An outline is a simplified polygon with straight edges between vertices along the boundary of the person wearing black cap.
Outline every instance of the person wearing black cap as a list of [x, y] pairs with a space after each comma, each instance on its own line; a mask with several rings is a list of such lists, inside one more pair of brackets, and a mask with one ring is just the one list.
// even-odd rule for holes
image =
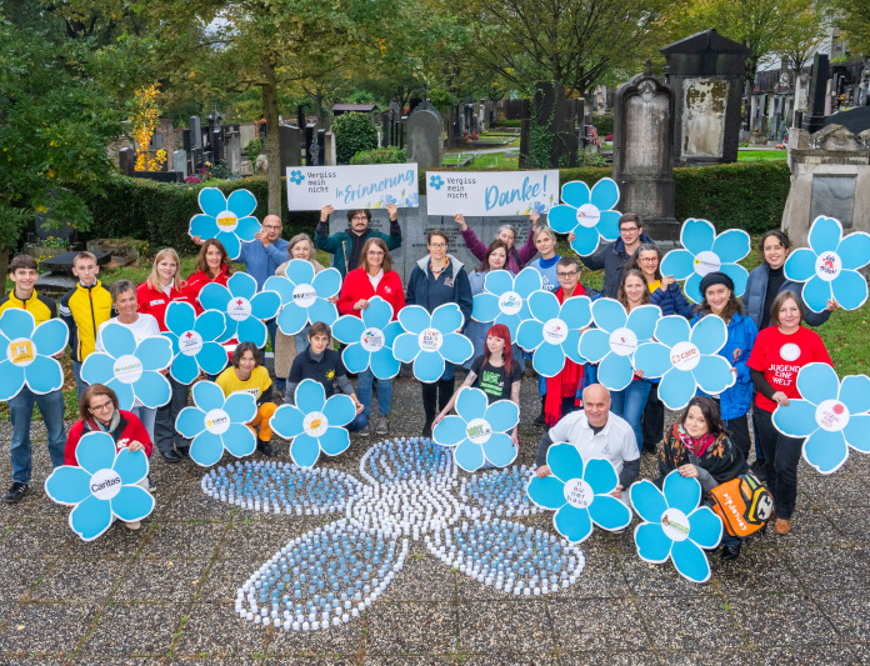
[[696, 324], [703, 316], [716, 315], [726, 323], [728, 336], [725, 344], [718, 353], [730, 363], [736, 380], [734, 385], [716, 397], [720, 404], [721, 417], [730, 433], [732, 442], [742, 453], [744, 458], [748, 458], [750, 446], [749, 428], [747, 415], [751, 406], [753, 394], [753, 383], [747, 362], [758, 334], [758, 328], [750, 317], [742, 313], [741, 306], [734, 293], [735, 289], [733, 280], [724, 272], [710, 272], [701, 279], [700, 290], [704, 297], [691, 324]]

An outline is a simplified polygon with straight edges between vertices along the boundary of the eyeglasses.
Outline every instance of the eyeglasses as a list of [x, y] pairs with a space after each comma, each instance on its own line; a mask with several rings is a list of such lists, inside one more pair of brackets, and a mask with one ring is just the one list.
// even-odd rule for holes
[[575, 271], [565, 272], [557, 272], [557, 278], [569, 278], [574, 276], [578, 274], [578, 270], [573, 270]]
[[113, 402], [110, 400], [98, 405], [91, 405], [89, 408], [90, 411], [95, 412], [102, 412], [108, 410], [112, 405], [113, 407]]
[[366, 254], [373, 255], [384, 255], [385, 253], [381, 250], [369, 250]]
[[270, 230], [279, 230], [283, 227], [280, 225], [263, 225], [264, 228]]
[[621, 227], [620, 229], [620, 233], [633, 232], [639, 231], [639, 227], [634, 226], [636, 227]]
[[655, 257], [650, 257], [640, 258], [639, 261], [644, 262], [653, 263], [651, 262], [656, 262], [658, 261], [658, 257], [653, 256]]
[[440, 248], [447, 247], [447, 243], [441, 242], [430, 242], [428, 247]]
[[368, 217], [364, 215], [359, 215], [352, 217], [353, 222], [354, 221], [368, 221]]

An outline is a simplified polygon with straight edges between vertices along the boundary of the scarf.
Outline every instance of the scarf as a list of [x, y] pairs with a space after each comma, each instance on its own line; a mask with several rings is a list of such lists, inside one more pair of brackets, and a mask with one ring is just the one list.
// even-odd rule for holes
[[688, 434], [684, 429], [682, 425], [676, 424], [674, 432], [676, 436], [681, 442], [687, 450], [700, 459], [713, 443], [715, 443], [717, 437], [710, 433], [708, 433], [697, 439]]
[[[555, 376], [546, 379], [546, 391], [544, 403], [544, 415], [546, 424], [552, 428], [562, 417], [562, 404], [564, 398], [575, 397], [575, 406], [577, 402], [576, 396], [578, 388], [582, 385], [584, 366], [566, 358], [563, 370]], [[585, 290], [579, 281], [572, 297], [585, 295]], [[566, 300], [561, 286], [555, 294], [560, 304]]]
[[120, 412], [117, 408], [113, 414], [111, 421], [108, 425], [104, 425], [98, 421], [93, 417], [89, 418], [85, 423], [85, 430], [97, 432], [106, 432], [113, 435], [120, 423], [121, 416]]

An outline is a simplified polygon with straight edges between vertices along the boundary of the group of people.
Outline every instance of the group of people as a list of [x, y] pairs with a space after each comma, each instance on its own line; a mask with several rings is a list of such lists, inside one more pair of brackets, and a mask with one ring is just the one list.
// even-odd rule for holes
[[[672, 276], [660, 273], [661, 253], [635, 213], [621, 215], [618, 238], [587, 257], [557, 255], [557, 236], [535, 213], [526, 243], [517, 248], [517, 230], [505, 224], [487, 246], [459, 213], [454, 217], [466, 246], [481, 264], [471, 270], [449, 252], [447, 232], [434, 229], [427, 234], [427, 254], [416, 263], [405, 285], [392, 267], [390, 252], [402, 245], [397, 207], [388, 204], [389, 233], [372, 230], [370, 210], [347, 211], [347, 230], [329, 235], [330, 205], [322, 209], [313, 240], [305, 233], [283, 240], [280, 217], [267, 215], [255, 241], [243, 244], [241, 259], [261, 290], [268, 276], [284, 273], [290, 259], [308, 261], [320, 272], [316, 248], [330, 253], [344, 283], [334, 300], [340, 314], [360, 316], [376, 295], [391, 304], [395, 318], [405, 305], [416, 304], [430, 311], [445, 303], [456, 303], [466, 319], [465, 332], [475, 346], [462, 386], [479, 387], [491, 401], [506, 399], [518, 404], [526, 354], [516, 346], [507, 327], [472, 321], [473, 296], [483, 291], [486, 274], [497, 269], [516, 273], [528, 266], [540, 272], [543, 288], [555, 294], [560, 303], [578, 296], [615, 298], [628, 310], [650, 303], [695, 323], [713, 314], [727, 324], [728, 340], [719, 353], [731, 364], [736, 383], [719, 396], [696, 396], [667, 433], [656, 381], [637, 372], [624, 391], [610, 391], [597, 382], [595, 365], [567, 361], [557, 376], [537, 379], [542, 409], [535, 422], [548, 427], [537, 449], [538, 475], [547, 475], [546, 452], [552, 442], [568, 441], [587, 456], [609, 458], [620, 476], [616, 494], [624, 498], [639, 473], [639, 459], [644, 450], [657, 455], [662, 477], [676, 468], [682, 476], [697, 478], [705, 491], [746, 472], [753, 427], [756, 442], [754, 472], [764, 477], [775, 501], [775, 532], [787, 535], [795, 507], [798, 460], [802, 442], [778, 433], [770, 419], [775, 407], [797, 397], [796, 378], [800, 367], [812, 362], [832, 363], [819, 335], [801, 324], [820, 325], [837, 305], [832, 301], [824, 314], [810, 313], [801, 301], [799, 285], [786, 280], [782, 269], [789, 251], [788, 237], [776, 230], [761, 238], [762, 263], [752, 272], [741, 304], [730, 276], [720, 272], [708, 273], [701, 282], [702, 303], [691, 305]], [[184, 279], [176, 251], [167, 247], [156, 255], [149, 278], [139, 286], [122, 279], [107, 288], [99, 281], [97, 259], [89, 252], [76, 254], [73, 272], [79, 283], [60, 300], [58, 312], [69, 328], [73, 371], [79, 396], [81, 417], [65, 437], [61, 391], [38, 396], [26, 387], [9, 402], [12, 426], [12, 485], [3, 500], [15, 503], [26, 494], [31, 476], [30, 418], [35, 401], [45, 420], [52, 465], [75, 464], [75, 448], [86, 431], [110, 432], [119, 448], [156, 449], [166, 462], [174, 463], [189, 455], [189, 443], [174, 428], [176, 416], [188, 404], [190, 387], [169, 377], [172, 399], [156, 410], [137, 403], [129, 412], [119, 409], [115, 392], [100, 384], [88, 386], [81, 379], [81, 366], [89, 354], [102, 350], [102, 331], [110, 320], [129, 328], [137, 341], [167, 330], [165, 315], [170, 302], [187, 302], [200, 313], [199, 293], [210, 281], [225, 285], [235, 269], [223, 245], [214, 239], [193, 238], [200, 247], [194, 272]], [[315, 322], [295, 335], [284, 335], [272, 319], [267, 324], [275, 361], [274, 378], [263, 365], [262, 350], [246, 341], [229, 350], [230, 364], [214, 380], [227, 395], [240, 390], [255, 395], [259, 410], [249, 426], [256, 431], [261, 454], [275, 456], [270, 421], [278, 399], [293, 405], [297, 385], [306, 378], [321, 382], [328, 397], [338, 390], [352, 397], [357, 415], [347, 428], [363, 436], [389, 434], [393, 383], [365, 371], [352, 384], [326, 322]], [[0, 312], [11, 307], [28, 309], [39, 323], [57, 314], [54, 302], [34, 290], [38, 267], [32, 258], [19, 254], [8, 267], [15, 288], [0, 302]], [[421, 383], [425, 437], [452, 409], [456, 398], [455, 367], [448, 363], [436, 383]], [[605, 271], [601, 293], [580, 283], [580, 262], [590, 269]], [[733, 560], [740, 554], [740, 540], [726, 539], [722, 557]], [[378, 414], [372, 414], [375, 390], [378, 397]]]

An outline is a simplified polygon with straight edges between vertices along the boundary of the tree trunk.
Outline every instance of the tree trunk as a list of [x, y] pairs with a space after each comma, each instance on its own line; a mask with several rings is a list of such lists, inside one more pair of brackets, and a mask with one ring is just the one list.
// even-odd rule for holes
[[279, 113], [277, 95], [277, 81], [274, 68], [268, 58], [264, 58], [262, 65], [266, 83], [262, 85], [262, 98], [267, 126], [267, 133], [266, 152], [268, 163], [267, 173], [268, 187], [268, 197], [267, 206], [268, 214], [281, 215], [281, 171], [279, 141]]

